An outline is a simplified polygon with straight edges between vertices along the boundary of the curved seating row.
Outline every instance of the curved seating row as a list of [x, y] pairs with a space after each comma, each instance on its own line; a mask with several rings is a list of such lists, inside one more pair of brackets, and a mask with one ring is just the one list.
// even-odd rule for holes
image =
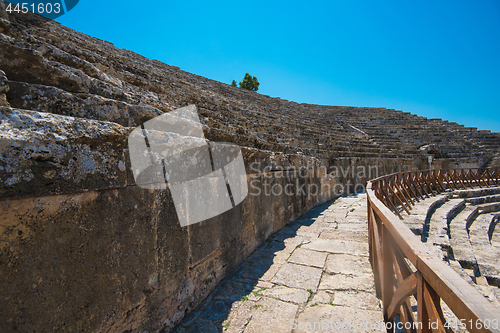
[[416, 234], [443, 260], [449, 263], [451, 267], [472, 284], [492, 302], [500, 306], [500, 241], [500, 228], [496, 228], [500, 215], [500, 186], [484, 189], [476, 189], [446, 192], [423, 200], [417, 203], [409, 216], [403, 215], [405, 224]]
[[[0, 43], [8, 57], [0, 55], [0, 67], [8, 76], [10, 88], [6, 96], [11, 107], [116, 122], [125, 126], [135, 126], [160, 114], [188, 104], [196, 104], [206, 130], [206, 137], [213, 140], [225, 140], [249, 146], [283, 152], [300, 153], [325, 158], [345, 157], [400, 158], [413, 158], [421, 153], [419, 149], [422, 145], [437, 144], [443, 157], [457, 158], [483, 156], [486, 150], [491, 156], [500, 153], [500, 134], [481, 131], [439, 119], [430, 119], [391, 109], [301, 104], [248, 91], [186, 72], [155, 60], [150, 60], [133, 52], [117, 48], [112, 44], [63, 27], [50, 24], [40, 27], [29, 27], [27, 18], [19, 17], [9, 23], [9, 28], [4, 31]], [[19, 58], [13, 63], [10, 58]]]

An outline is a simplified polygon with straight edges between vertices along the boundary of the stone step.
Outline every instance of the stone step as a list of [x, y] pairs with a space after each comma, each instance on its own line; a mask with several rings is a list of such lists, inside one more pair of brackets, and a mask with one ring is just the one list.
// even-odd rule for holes
[[495, 214], [495, 218], [494, 219], [490, 225], [488, 232], [492, 246], [499, 248], [500, 246], [500, 228], [498, 225], [500, 221], [500, 214]]
[[500, 216], [498, 212], [500, 208], [498, 195], [500, 188], [489, 188], [455, 191], [422, 200], [413, 207], [410, 216], [403, 215], [405, 224], [417, 233], [424, 219], [428, 224], [424, 230], [423, 238], [427, 237], [427, 243], [432, 244], [433, 251], [447, 261], [451, 267], [495, 305], [500, 306], [500, 276], [499, 272], [500, 260], [499, 233], [495, 231], [496, 224]]
[[474, 220], [469, 229], [469, 237], [478, 265], [481, 275], [486, 276], [490, 282], [492, 282], [499, 286], [500, 286], [500, 249], [495, 246], [492, 246], [488, 234], [488, 230], [492, 221], [495, 217], [495, 214], [485, 213], [477, 216]]
[[[453, 195], [462, 198], [471, 198], [485, 196], [492, 196], [496, 194], [500, 194], [500, 187], [491, 187], [489, 188], [478, 188], [462, 190], [457, 190], [453, 192]], [[473, 200], [470, 202], [474, 202]]]
[[417, 202], [410, 212], [409, 216], [405, 215], [404, 221], [407, 226], [412, 230], [414, 234], [418, 235], [422, 235], [424, 227], [429, 223], [430, 217], [436, 208], [443, 204], [447, 198], [447, 194], [441, 194], [434, 197], [426, 198]]
[[[231, 133], [231, 127], [244, 132], [233, 138], [238, 141], [241, 136], [248, 136], [242, 140], [247, 142], [255, 132], [263, 138], [285, 143], [289, 137], [295, 137], [302, 141], [293, 148], [308, 148], [312, 154], [323, 154], [316, 149], [319, 139], [324, 142], [345, 141], [344, 146], [351, 146], [350, 153], [342, 153], [338, 156], [350, 157], [359, 152], [364, 157], [374, 157], [378, 154], [387, 154], [391, 157], [409, 157], [422, 145], [432, 142], [440, 144], [440, 149], [449, 157], [463, 157], [472, 156], [483, 147], [493, 151], [500, 146], [500, 135], [463, 126], [438, 119], [428, 119], [407, 113], [389, 109], [315, 105], [302, 103], [301, 104], [233, 88], [225, 84], [194, 75], [154, 60], [150, 60], [131, 51], [116, 48], [111, 44], [68, 29], [42, 29], [24, 35], [18, 34], [16, 29], [9, 30], [4, 41], [5, 54], [17, 55], [20, 61], [16, 63], [0, 59], [0, 67], [12, 75], [9, 80], [55, 87], [67, 92], [97, 95], [119, 102], [155, 108], [165, 112], [183, 105], [194, 103], [226, 118], [222, 126], [227, 133]], [[34, 100], [25, 106], [35, 110], [49, 112], [49, 102], [37, 107]], [[368, 139], [357, 137], [350, 126], [355, 127], [368, 135]], [[29, 60], [31, 69], [24, 65], [23, 60]], [[111, 106], [112, 114], [122, 111]], [[125, 119], [115, 119], [119, 123], [125, 126]], [[280, 134], [279, 126], [288, 135], [284, 136]], [[244, 131], [255, 124], [255, 130]], [[62, 33], [66, 43], [60, 43]], [[18, 102], [14, 107], [23, 108]]]
[[45, 112], [67, 116], [114, 122], [124, 126], [134, 127], [165, 112], [150, 106], [129, 104], [125, 102], [85, 93], [71, 93], [56, 87], [25, 83], [23, 82], [9, 81], [10, 90], [7, 94], [7, 99], [12, 107], [22, 109]]
[[493, 304], [498, 307], [500, 307], [500, 297], [499, 288], [494, 286], [490, 286], [487, 281], [484, 277], [476, 277], [474, 270], [462, 268], [460, 264], [456, 261], [450, 260], [448, 265], [452, 268], [466, 281]]
[[424, 229], [422, 237], [422, 241], [429, 244], [435, 248], [437, 254], [442, 258], [450, 258], [450, 241], [448, 233], [449, 231], [448, 220], [450, 216], [450, 211], [454, 211], [464, 203], [463, 199], [449, 199], [434, 211], [430, 217], [428, 224]]
[[467, 231], [467, 221], [469, 217], [474, 211], [476, 208], [471, 205], [467, 205], [460, 213], [450, 220], [450, 242], [453, 253], [453, 259], [458, 261], [462, 267], [469, 269], [477, 270], [477, 263], [472, 246], [469, 239], [469, 235]]

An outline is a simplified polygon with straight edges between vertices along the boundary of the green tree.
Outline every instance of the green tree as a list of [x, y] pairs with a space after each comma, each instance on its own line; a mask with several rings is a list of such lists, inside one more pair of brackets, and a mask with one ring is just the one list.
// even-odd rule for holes
[[237, 87], [237, 84], [235, 80], [233, 78], [231, 85], [232, 86]]
[[258, 91], [258, 89], [260, 84], [256, 77], [255, 76], [251, 76], [249, 73], [246, 73], [241, 83], [240, 81], [239, 84], [240, 88], [242, 88], [253, 91]]

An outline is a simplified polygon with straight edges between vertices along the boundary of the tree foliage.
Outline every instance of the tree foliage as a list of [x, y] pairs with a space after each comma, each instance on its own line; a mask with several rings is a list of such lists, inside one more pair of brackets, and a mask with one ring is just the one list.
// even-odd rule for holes
[[242, 88], [253, 91], [258, 91], [259, 86], [260, 84], [256, 77], [254, 76], [252, 76], [248, 73], [246, 73], [242, 81], [240, 82], [239, 83], [240, 88]]
[[237, 87], [237, 84], [235, 80], [233, 78], [231, 85], [232, 86]]

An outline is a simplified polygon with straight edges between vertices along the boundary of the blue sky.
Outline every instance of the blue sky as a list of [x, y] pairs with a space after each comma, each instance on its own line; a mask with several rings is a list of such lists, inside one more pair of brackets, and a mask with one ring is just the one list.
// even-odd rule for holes
[[58, 19], [64, 25], [143, 55], [179, 67], [183, 70], [229, 84], [234, 78], [239, 82], [247, 71], [258, 78], [261, 83], [259, 93], [295, 101], [315, 104], [384, 107], [406, 111], [430, 118], [441, 118], [474, 127], [500, 132], [500, 0], [458, 1], [306, 1], [173, 1], [163, 0], [142, 2], [125, 0], [115, 1], [80, 0], [79, 4], [71, 11]]

